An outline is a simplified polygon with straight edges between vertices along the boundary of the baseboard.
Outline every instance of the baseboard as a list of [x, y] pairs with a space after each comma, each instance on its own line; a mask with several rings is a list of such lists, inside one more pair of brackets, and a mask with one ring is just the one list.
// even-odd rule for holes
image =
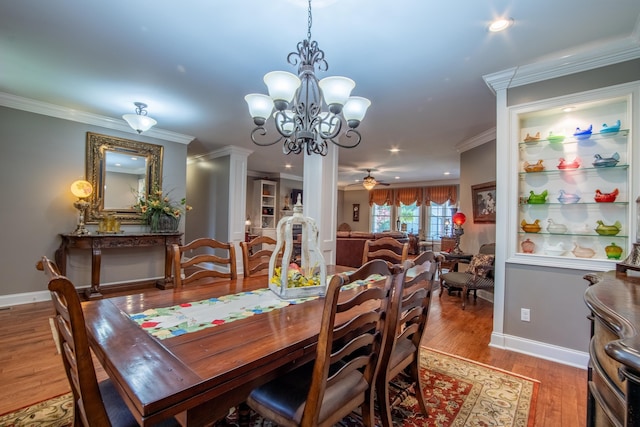
[[589, 358], [588, 352], [583, 352], [546, 343], [515, 336], [500, 334], [493, 332], [489, 346], [517, 352], [563, 364], [583, 369], [587, 369]]
[[24, 304], [40, 302], [49, 301], [51, 300], [49, 291], [38, 291], [36, 292], [23, 293], [4, 295], [0, 296], [0, 307], [7, 307]]

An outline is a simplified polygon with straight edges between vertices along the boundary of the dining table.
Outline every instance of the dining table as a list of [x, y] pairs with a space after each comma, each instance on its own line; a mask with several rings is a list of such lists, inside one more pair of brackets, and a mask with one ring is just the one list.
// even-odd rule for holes
[[[177, 334], [161, 335], [151, 333], [135, 320], [137, 316], [145, 316], [160, 312], [166, 307], [189, 306], [195, 301], [225, 301], [226, 296], [248, 292], [252, 293], [268, 288], [268, 275], [231, 279], [205, 279], [185, 287], [82, 302], [90, 347], [140, 425], [148, 426], [173, 417], [183, 426], [199, 426], [208, 425], [224, 417], [230, 409], [243, 403], [252, 389], [314, 359], [321, 321], [324, 301], [321, 297], [236, 319], [219, 322], [212, 326]], [[327, 266], [327, 274], [343, 273], [354, 269], [351, 267]], [[357, 287], [342, 292], [358, 292]]]

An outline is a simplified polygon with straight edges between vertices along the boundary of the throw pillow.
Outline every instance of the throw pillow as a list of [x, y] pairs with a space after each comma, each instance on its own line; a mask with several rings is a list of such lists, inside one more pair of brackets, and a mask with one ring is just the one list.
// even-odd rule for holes
[[476, 254], [472, 259], [467, 269], [466, 273], [476, 274], [482, 277], [487, 277], [487, 274], [492, 270], [494, 259], [494, 255], [484, 254]]

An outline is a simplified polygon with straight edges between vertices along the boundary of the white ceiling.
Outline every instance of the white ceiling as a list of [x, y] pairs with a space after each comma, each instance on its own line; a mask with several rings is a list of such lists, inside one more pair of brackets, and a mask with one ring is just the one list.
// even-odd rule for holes
[[[307, 5], [305, 0], [120, 0], [98, 1], [56, 0], [0, 0], [0, 92], [118, 119], [134, 110], [133, 101], [147, 102], [149, 115], [158, 121], [159, 128], [196, 137], [189, 147], [189, 155], [202, 154], [231, 144], [255, 151], [249, 158], [249, 169], [260, 173], [281, 172], [302, 176], [302, 156], [283, 155], [280, 144], [262, 149], [249, 140], [253, 126], [243, 98], [249, 92], [267, 92], [261, 77], [272, 70], [297, 71], [285, 59], [307, 35]], [[341, 185], [363, 177], [365, 168], [375, 168], [374, 177], [387, 182], [409, 182], [459, 178], [458, 146], [495, 127], [495, 98], [481, 76], [545, 60], [572, 60], [572, 56], [622, 41], [639, 45], [640, 1], [636, 0], [483, 0], [444, 1], [408, 0], [314, 0], [312, 37], [324, 51], [330, 70], [317, 76], [344, 75], [357, 81], [353, 94], [369, 98], [373, 102], [361, 127], [363, 141], [357, 149], [339, 151]], [[488, 22], [498, 16], [512, 17], [516, 24], [505, 33], [488, 33]], [[401, 149], [396, 155], [387, 150], [393, 147]]]

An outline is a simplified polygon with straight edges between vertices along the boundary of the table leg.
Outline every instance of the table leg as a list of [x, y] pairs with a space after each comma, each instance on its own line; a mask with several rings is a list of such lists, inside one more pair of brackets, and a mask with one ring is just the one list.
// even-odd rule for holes
[[90, 300], [100, 299], [103, 297], [100, 291], [100, 280], [101, 258], [101, 248], [93, 248], [92, 251], [91, 281], [91, 287], [85, 291], [85, 297]]
[[169, 289], [173, 288], [172, 272], [173, 258], [173, 254], [172, 243], [167, 242], [165, 246], [165, 255], [164, 278], [160, 279], [156, 282], [156, 287], [160, 289]]

